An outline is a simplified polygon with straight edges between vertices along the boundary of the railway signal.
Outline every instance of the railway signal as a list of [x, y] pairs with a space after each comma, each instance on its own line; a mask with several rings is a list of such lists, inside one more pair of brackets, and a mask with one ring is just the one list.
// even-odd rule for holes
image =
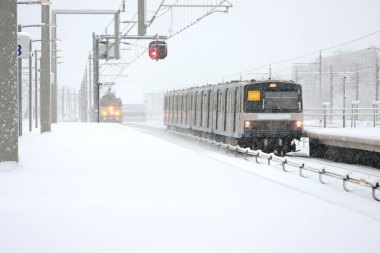
[[149, 57], [154, 60], [157, 60], [166, 58], [167, 54], [167, 46], [166, 42], [162, 41], [151, 41], [149, 44]]

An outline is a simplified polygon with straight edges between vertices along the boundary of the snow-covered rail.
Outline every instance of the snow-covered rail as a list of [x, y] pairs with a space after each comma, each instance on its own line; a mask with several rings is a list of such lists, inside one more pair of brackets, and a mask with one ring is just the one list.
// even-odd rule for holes
[[246, 160], [248, 156], [255, 157], [255, 162], [260, 164], [259, 158], [264, 159], [269, 166], [273, 162], [278, 162], [284, 172], [289, 172], [288, 167], [293, 167], [297, 168], [300, 176], [306, 178], [303, 173], [306, 171], [317, 174], [320, 183], [325, 184], [324, 178], [328, 177], [340, 180], [342, 181], [342, 186], [345, 191], [350, 192], [350, 190], [347, 186], [347, 182], [353, 183], [353, 184], [372, 189], [372, 198], [380, 203], [380, 196], [376, 195], [380, 188], [380, 178], [377, 178], [370, 180], [353, 176], [351, 172], [346, 170], [344, 173], [337, 172], [336, 170], [324, 168], [320, 169], [309, 165], [302, 161], [291, 158], [286, 158], [277, 156], [272, 153], [271, 154], [265, 153], [260, 150], [256, 151], [249, 148], [243, 148], [237, 145], [236, 146], [202, 137], [166, 129], [158, 128], [146, 125], [138, 125], [138, 127], [146, 128], [151, 130], [158, 131], [188, 138], [213, 146], [226, 150], [226, 152], [233, 152], [237, 156], [239, 154], [243, 155]]

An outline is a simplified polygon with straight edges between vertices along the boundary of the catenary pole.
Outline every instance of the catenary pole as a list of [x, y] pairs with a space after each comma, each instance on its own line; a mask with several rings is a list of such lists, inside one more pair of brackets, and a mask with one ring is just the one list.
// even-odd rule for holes
[[32, 97], [33, 91], [32, 93], [33, 81], [33, 61], [32, 41], [30, 41], [29, 46], [29, 88], [28, 92], [29, 96], [28, 101], [28, 106], [29, 124], [29, 132], [33, 131], [32, 130], [32, 125], [33, 121], [32, 112], [33, 111], [32, 106]]
[[0, 162], [7, 161], [18, 161], [18, 120], [20, 120], [18, 112], [18, 93], [17, 70], [17, 18], [17, 1], [13, 0], [0, 0], [0, 45], [2, 45], [2, 49], [0, 53], [0, 103], [6, 106], [6, 110], [0, 110]]
[[38, 54], [38, 50], [36, 49], [34, 54], [35, 60], [35, 127], [38, 128]]
[[42, 5], [42, 14], [41, 12], [42, 19], [42, 23], [46, 24], [41, 29], [41, 62], [40, 93], [40, 117], [41, 133], [47, 132], [51, 132], [51, 98], [50, 62], [50, 5]]
[[322, 51], [320, 51], [319, 58], [319, 92], [318, 96], [319, 98], [319, 104], [321, 104], [323, 100], [322, 95]]
[[57, 112], [58, 114], [57, 105], [57, 95], [58, 97], [57, 88], [57, 37], [57, 33], [56, 20], [57, 16], [52, 13], [52, 25], [51, 30], [52, 42], [51, 46], [52, 52], [51, 52], [53, 57], [51, 59], [51, 70], [53, 74], [53, 81], [51, 84], [51, 123], [57, 123]]
[[[19, 136], [22, 136], [23, 119], [22, 110], [23, 112], [22, 101], [22, 61], [22, 57], [18, 58], [18, 71], [17, 69], [18, 77], [18, 110], [19, 116], [18, 114], [19, 122]], [[18, 32], [22, 32], [22, 26], [20, 25], [18, 25]]]

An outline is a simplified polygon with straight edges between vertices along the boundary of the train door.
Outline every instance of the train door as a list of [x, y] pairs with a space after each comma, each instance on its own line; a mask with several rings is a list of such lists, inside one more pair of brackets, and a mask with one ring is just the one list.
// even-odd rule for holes
[[240, 103], [240, 99], [238, 98], [240, 98], [239, 93], [238, 94], [239, 89], [237, 86], [234, 91], [234, 97], [233, 114], [233, 132], [236, 132], [237, 113], [239, 108], [238, 108]]
[[187, 104], [188, 102], [187, 107], [188, 105], [187, 110], [188, 108], [187, 117], [187, 125], [190, 126], [191, 124], [191, 113], [192, 99], [192, 95], [190, 91], [188, 94], [188, 99]]
[[215, 101], [215, 129], [218, 130], [219, 113], [219, 96], [220, 90], [217, 90], [215, 98], [216, 103]]
[[228, 91], [230, 90], [226, 89], [224, 93], [223, 100], [224, 100], [223, 103], [224, 107], [223, 108], [223, 130], [226, 131], [227, 129], [226, 130], [227, 124], [227, 103]]
[[210, 129], [211, 124], [210, 122], [212, 118], [211, 111], [212, 113], [211, 107], [212, 103], [211, 102], [212, 97], [211, 96], [211, 90], [208, 90], [207, 93], [207, 111], [206, 128], [209, 129]]
[[234, 115], [233, 116], [234, 98], [233, 92], [232, 90], [228, 90], [227, 94], [227, 98], [226, 105], [227, 106], [226, 111], [226, 126], [225, 130], [230, 133], [233, 131]]
[[187, 111], [186, 100], [187, 96], [188, 95], [184, 94], [182, 96], [182, 119], [181, 124], [184, 125], [186, 124], [186, 111], [187, 113], [186, 109]]
[[197, 109], [196, 105], [197, 97], [198, 92], [195, 92], [193, 95], [193, 99], [192, 99], [193, 101], [192, 108], [193, 111], [192, 116], [193, 114], [192, 118], [192, 122], [193, 120], [192, 125], [195, 126], [196, 126]]
[[202, 102], [202, 118], [201, 127], [203, 128], [207, 128], [208, 111], [208, 106], [209, 108], [208, 101], [208, 91], [204, 91], [203, 93]]
[[172, 125], [173, 121], [174, 113], [174, 108], [173, 103], [174, 95], [171, 95], [169, 98], [169, 109], [170, 107], [169, 111], [170, 109], [169, 116], [169, 120]]

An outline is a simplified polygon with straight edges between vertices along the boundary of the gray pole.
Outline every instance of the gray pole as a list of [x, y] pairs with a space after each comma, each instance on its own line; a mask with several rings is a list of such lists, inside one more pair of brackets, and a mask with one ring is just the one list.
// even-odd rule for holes
[[380, 83], [379, 76], [380, 67], [378, 51], [377, 50], [376, 65], [376, 96], [375, 100], [378, 101], [379, 101], [379, 87]]
[[35, 127], [38, 128], [38, 52], [36, 48], [35, 53]]
[[40, 109], [41, 133], [47, 132], [51, 132], [51, 106], [50, 71], [50, 5], [42, 5], [42, 19], [42, 23], [47, 24], [42, 27], [41, 32], [41, 67], [40, 65], [41, 70], [40, 79], [41, 79], [40, 86]]
[[[19, 117], [18, 115], [19, 123], [19, 136], [22, 136], [23, 114], [22, 103], [22, 81], [22, 58], [18, 58], [18, 108], [19, 106], [18, 111]], [[22, 29], [21, 25], [18, 25], [18, 32], [21, 32], [22, 30]]]
[[115, 60], [119, 60], [120, 58], [120, 12], [116, 12], [115, 14], [114, 23], [115, 38], [114, 45], [114, 54]]
[[334, 89], [333, 84], [333, 65], [330, 65], [330, 95], [329, 93], [330, 97], [330, 109], [331, 107], [330, 114], [330, 122], [332, 119], [332, 114], [333, 110], [332, 112], [333, 104], [333, 87]]
[[138, 36], [142, 36], [146, 35], [146, 0], [138, 0]]
[[323, 100], [322, 97], [322, 54], [320, 50], [319, 61], [319, 104], [321, 104]]
[[92, 104], [92, 85], [93, 87], [92, 80], [92, 68], [91, 57], [91, 53], [89, 56], [89, 102], [90, 122], [93, 122], [94, 120], [94, 116]]
[[359, 66], [356, 62], [355, 66], [356, 64], [356, 101], [359, 101]]
[[273, 78], [272, 77], [272, 68], [270, 64], [269, 66], [269, 79]]
[[74, 119], [76, 122], [77, 113], [76, 106], [77, 108], [77, 104], [76, 101], [77, 103], [76, 98], [76, 91], [74, 88], [73, 98], [74, 102], [73, 100], [74, 104], [73, 106], [74, 108]]
[[67, 93], [67, 102], [68, 108], [66, 109], [68, 109], [67, 113], [68, 119], [70, 122], [71, 116], [71, 110], [70, 97], [71, 91], [70, 93], [70, 88], [68, 88]]
[[33, 122], [32, 113], [33, 109], [32, 108], [32, 97], [33, 91], [32, 93], [33, 81], [33, 68], [32, 49], [32, 41], [30, 41], [29, 46], [29, 84], [29, 104], [28, 108], [29, 116], [29, 132], [33, 131], [32, 130], [32, 120]]
[[87, 90], [87, 84], [88, 80], [87, 75], [88, 71], [87, 73], [87, 68], [86, 66], [85, 72], [84, 89], [83, 88], [84, 95], [83, 93], [84, 97], [84, 122], [87, 122], [88, 103]]
[[0, 100], [2, 105], [6, 106], [7, 109], [0, 110], [0, 162], [7, 161], [18, 161], [18, 93], [17, 70], [17, 1], [13, 0], [0, 0], [0, 45], [2, 45], [2, 49], [0, 52]]
[[343, 128], [345, 128], [345, 124], [346, 122], [345, 117], [346, 119], [345, 115], [346, 101], [346, 87], [345, 83], [346, 81], [346, 77], [344, 77], [343, 80]]
[[57, 43], [56, 41], [57, 37], [57, 33], [56, 22], [57, 15], [54, 11], [52, 14], [52, 25], [51, 30], [52, 42], [52, 46], [51, 44], [52, 51], [51, 68], [52, 72], [54, 75], [54, 80], [52, 84], [51, 85], [51, 123], [57, 123]]
[[99, 40], [96, 36], [94, 32], [93, 34], [93, 87], [94, 93], [93, 91], [94, 97], [94, 120], [95, 122], [99, 122], [99, 73], [99, 51], [98, 53], [99, 45], [98, 47]]

